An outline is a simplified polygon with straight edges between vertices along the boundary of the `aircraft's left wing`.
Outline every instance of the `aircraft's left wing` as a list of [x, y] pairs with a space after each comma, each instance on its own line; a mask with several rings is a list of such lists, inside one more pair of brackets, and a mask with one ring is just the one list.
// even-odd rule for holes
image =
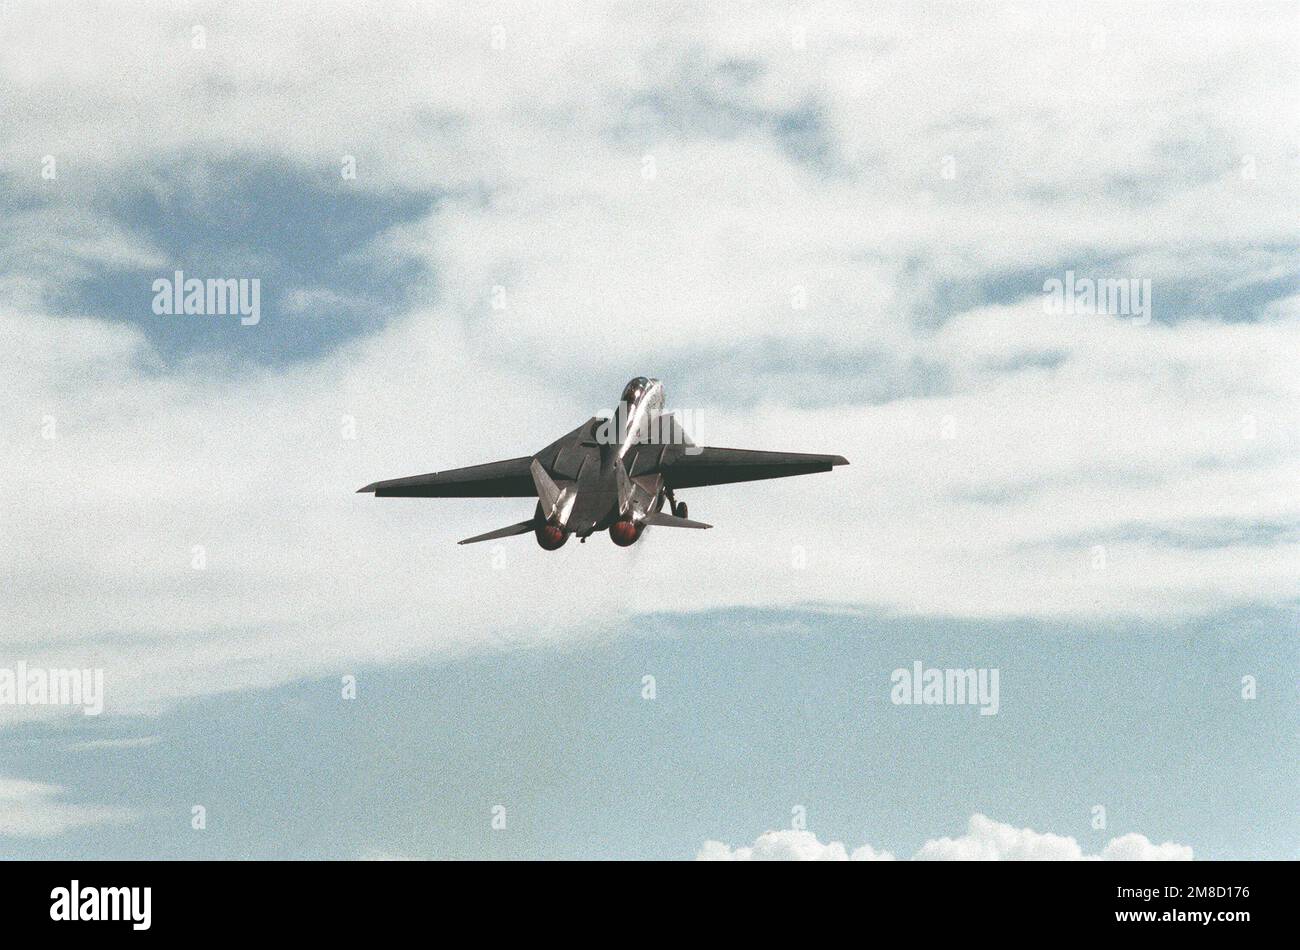
[[537, 493], [530, 471], [531, 456], [409, 477], [376, 482], [360, 489], [359, 493], [372, 493], [377, 497], [536, 497]]
[[784, 477], [829, 471], [835, 466], [849, 464], [842, 456], [761, 451], [723, 448], [701, 447], [675, 451], [671, 459], [665, 458], [659, 469], [668, 488], [675, 489]]

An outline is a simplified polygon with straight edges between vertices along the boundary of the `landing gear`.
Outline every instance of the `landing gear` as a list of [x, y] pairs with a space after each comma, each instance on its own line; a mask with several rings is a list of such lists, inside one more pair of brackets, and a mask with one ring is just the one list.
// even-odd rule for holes
[[688, 511], [685, 501], [680, 503], [676, 501], [672, 490], [665, 488], [664, 493], [666, 498], [669, 503], [671, 514], [679, 518], [686, 518]]

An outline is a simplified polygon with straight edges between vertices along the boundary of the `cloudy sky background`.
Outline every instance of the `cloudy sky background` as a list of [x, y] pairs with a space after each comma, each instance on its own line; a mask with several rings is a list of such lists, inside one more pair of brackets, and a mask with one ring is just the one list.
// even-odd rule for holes
[[[4, 375], [0, 652], [15, 663], [106, 668], [105, 716], [0, 706], [0, 853], [37, 856], [690, 856], [754, 848], [802, 805], [817, 841], [911, 856], [941, 838], [1000, 838], [971, 816], [1075, 839], [1085, 855], [1130, 832], [1192, 848], [1198, 858], [1297, 856], [1297, 286], [1296, 5], [788, 5], [474, 6], [5, 5], [0, 12], [0, 368]], [[461, 549], [453, 541], [527, 516], [522, 501], [377, 500], [352, 493], [372, 480], [527, 454], [613, 402], [627, 377], [658, 375], [704, 444], [843, 453], [852, 466], [817, 478], [698, 490], [683, 497], [716, 530], [689, 537], [656, 531], [627, 551], [600, 538], [547, 555], [526, 539]], [[890, 705], [889, 671], [913, 662], [1003, 670], [1000, 714]], [[179, 268], [191, 276], [261, 278], [262, 321], [153, 315], [151, 282]], [[1152, 280], [1153, 320], [1045, 313], [1042, 284], [1066, 274]], [[341, 675], [359, 676], [358, 700], [339, 699]], [[209, 807], [209, 829], [190, 829], [191, 804]], [[494, 804], [510, 814], [505, 832], [489, 828]], [[1107, 805], [1108, 829], [1090, 827], [1093, 805]], [[1241, 700], [1244, 675], [1258, 678], [1258, 699]], [[659, 698], [642, 700], [642, 676], [655, 675]]]

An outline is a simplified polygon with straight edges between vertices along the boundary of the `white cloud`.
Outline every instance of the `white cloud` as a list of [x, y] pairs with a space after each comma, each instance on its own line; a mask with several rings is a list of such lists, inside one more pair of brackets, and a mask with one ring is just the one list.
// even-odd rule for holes
[[44, 838], [56, 836], [78, 828], [128, 822], [134, 819], [134, 813], [125, 809], [105, 806], [72, 804], [58, 801], [65, 789], [57, 786], [16, 779], [0, 778], [0, 835], [29, 838]]
[[[1146, 860], [1193, 860], [1191, 847], [1168, 842], [1156, 845], [1140, 834], [1134, 833], [1111, 839], [1098, 855], [1085, 855], [1075, 839], [996, 822], [979, 813], [971, 816], [966, 834], [956, 838], [945, 837], [928, 841], [913, 855], [913, 860], [1025, 860], [1048, 861], [1097, 860], [1135, 861]], [[720, 842], [708, 840], [697, 853], [697, 860], [850, 860], [847, 850], [840, 842], [821, 843], [811, 831], [769, 831], [759, 836], [753, 846], [732, 848]], [[852, 851], [851, 860], [892, 860], [892, 854], [864, 845]]]
[[[1183, 257], [1206, 238], [1280, 246], [1293, 239], [1294, 181], [1285, 85], [1291, 50], [1265, 10], [1223, 24], [1213, 11], [1050, 6], [987, 23], [984, 11], [953, 8], [942, 32], [900, 7], [864, 26], [855, 6], [814, 6], [798, 18], [783, 4], [680, 17], [673, 6], [603, 7], [594, 23], [524, 6], [393, 12], [372, 19], [341, 8], [129, 8], [65, 19], [16, 9], [1, 27], [7, 100], [26, 120], [0, 128], [0, 169], [40, 197], [4, 241], [25, 264], [0, 280], [4, 309], [0, 476], [7, 490], [0, 645], [38, 665], [105, 665], [108, 711], [156, 710], [178, 698], [465, 650], [578, 637], [646, 610], [808, 604], [960, 616], [1167, 617], [1289, 598], [1300, 549], [1289, 536], [1171, 545], [1161, 538], [1218, 524], [1293, 524], [1300, 510], [1293, 473], [1300, 317], [1292, 301], [1255, 324], [1186, 319], [1173, 326], [1043, 314], [1036, 286], [1014, 286], [1024, 302], [945, 309], [935, 302], [942, 282], [984, 279], [1097, 253]], [[439, 189], [444, 197], [427, 219], [386, 234], [375, 247], [417, 254], [434, 271], [438, 296], [369, 337], [292, 370], [215, 366], [216, 357], [165, 366], [135, 325], [49, 315], [48, 298], [97, 269], [155, 263], [158, 251], [90, 211], [144, 180], [166, 191], [206, 183], [157, 179], [154, 165], [273, 157], [312, 174], [336, 174], [342, 154], [357, 156], [357, 189]], [[624, 379], [645, 371], [698, 394], [702, 442], [845, 454], [853, 465], [815, 478], [687, 492], [693, 513], [718, 527], [701, 535], [652, 531], [630, 552], [598, 539], [548, 556], [525, 539], [465, 549], [453, 541], [528, 515], [524, 501], [377, 500], [351, 493], [368, 481], [533, 452], [592, 413], [574, 380], [599, 380], [612, 404]], [[585, 595], [584, 621], [543, 606], [575, 584]], [[1273, 258], [1229, 258], [1245, 282], [1276, 272]], [[632, 561], [640, 581], [629, 587], [590, 581], [619, 575]], [[43, 155], [60, 157], [57, 182], [38, 179]], [[507, 287], [509, 310], [490, 310], [490, 289]], [[206, 48], [191, 48], [194, 20], [206, 26]], [[773, 354], [752, 368], [732, 350]], [[304, 306], [335, 288], [299, 288]], [[357, 440], [341, 438], [342, 417], [356, 418]], [[793, 288], [806, 289], [808, 309], [791, 308]], [[955, 156], [956, 178], [939, 175], [943, 156]]]
[[1100, 860], [1118, 861], [1161, 860], [1191, 860], [1193, 856], [1191, 847], [1169, 842], [1154, 844], [1143, 835], [1132, 833], [1113, 839], [1107, 844], [1100, 855]]
[[809, 861], [892, 860], [893, 856], [887, 852], [877, 852], [869, 846], [858, 847], [850, 855], [841, 842], [821, 843], [811, 831], [777, 830], [761, 834], [752, 847], [740, 847], [733, 849], [718, 841], [707, 841], [700, 849], [696, 859], [708, 861]]
[[161, 741], [161, 736], [150, 736], [106, 738], [88, 740], [72, 743], [65, 747], [65, 751], [74, 752], [110, 751], [129, 749], [145, 748], [156, 744]]

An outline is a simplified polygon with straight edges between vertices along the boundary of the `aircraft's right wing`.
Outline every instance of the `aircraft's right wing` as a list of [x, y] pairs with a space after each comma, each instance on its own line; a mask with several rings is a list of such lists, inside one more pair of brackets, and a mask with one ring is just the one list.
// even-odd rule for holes
[[372, 493], [377, 497], [536, 497], [537, 493], [530, 471], [531, 456], [427, 474], [376, 482], [361, 489], [358, 493]]
[[660, 468], [668, 488], [676, 489], [775, 478], [830, 471], [834, 466], [849, 464], [842, 456], [762, 451], [722, 448], [702, 447], [676, 451], [671, 458], [666, 458]]

